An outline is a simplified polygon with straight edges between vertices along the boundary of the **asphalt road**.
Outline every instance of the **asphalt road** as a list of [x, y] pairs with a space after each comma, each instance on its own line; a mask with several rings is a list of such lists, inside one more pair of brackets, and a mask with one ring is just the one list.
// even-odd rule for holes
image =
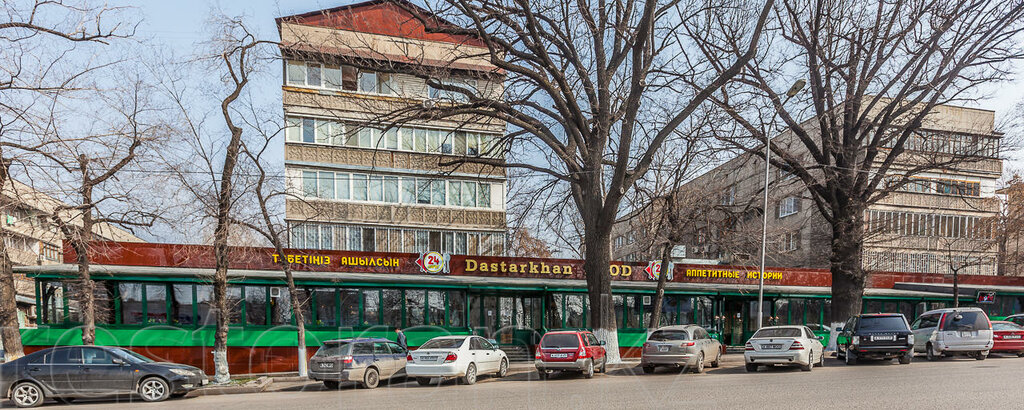
[[[502, 379], [482, 378], [476, 385], [468, 386], [448, 382], [438, 386], [420, 387], [414, 382], [397, 382], [371, 391], [350, 387], [335, 391], [324, 390], [318, 385], [296, 386], [287, 391], [250, 394], [194, 397], [152, 404], [133, 402], [95, 401], [72, 405], [74, 409], [243, 409], [248, 410], [298, 408], [314, 409], [343, 408], [432, 409], [472, 408], [504, 409], [523, 408], [761, 408], [818, 409], [825, 408], [894, 408], [902, 410], [924, 408], [974, 408], [997, 409], [1024, 408], [1024, 358], [991, 356], [988, 360], [949, 358], [931, 363], [918, 356], [911, 365], [899, 365], [892, 361], [867, 363], [851, 367], [829, 358], [825, 367], [808, 372], [786, 368], [763, 369], [755, 374], [744, 372], [741, 355], [729, 355], [721, 367], [702, 374], [684, 374], [664, 369], [653, 375], [642, 375], [639, 369], [621, 369], [587, 380], [574, 376], [557, 376], [547, 381], [536, 380], [536, 373], [522, 373]], [[52, 402], [44, 408], [58, 408]]]

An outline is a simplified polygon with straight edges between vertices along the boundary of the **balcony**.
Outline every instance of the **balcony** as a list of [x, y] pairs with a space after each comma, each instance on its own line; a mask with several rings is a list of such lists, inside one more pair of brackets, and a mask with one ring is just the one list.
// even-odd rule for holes
[[356, 166], [370, 168], [389, 168], [426, 171], [440, 173], [446, 172], [475, 175], [505, 179], [505, 168], [482, 164], [465, 163], [457, 167], [453, 166], [441, 167], [438, 163], [456, 160], [460, 157], [435, 154], [344, 147], [289, 143], [285, 145], [285, 161], [294, 161], [347, 166]]
[[[901, 208], [921, 208], [932, 210], [952, 210], [968, 212], [990, 212], [994, 214], [1000, 207], [996, 198], [969, 197], [964, 196], [914, 193], [904, 192], [894, 192], [875, 204], [880, 205], [897, 206]], [[908, 211], [912, 209], [901, 209]]]

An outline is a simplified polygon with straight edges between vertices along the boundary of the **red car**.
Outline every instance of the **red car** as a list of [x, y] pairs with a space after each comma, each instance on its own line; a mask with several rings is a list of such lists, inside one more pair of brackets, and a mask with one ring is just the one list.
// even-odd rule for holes
[[1024, 327], [1012, 322], [1004, 321], [992, 321], [993, 333], [993, 339], [994, 345], [990, 352], [997, 353], [1012, 353], [1016, 354], [1020, 357], [1024, 357]]
[[599, 341], [594, 334], [588, 331], [553, 331], [543, 335], [535, 353], [535, 364], [541, 379], [546, 379], [555, 371], [568, 371], [579, 372], [586, 378], [592, 378], [596, 367], [602, 374], [606, 371], [607, 359], [603, 341]]

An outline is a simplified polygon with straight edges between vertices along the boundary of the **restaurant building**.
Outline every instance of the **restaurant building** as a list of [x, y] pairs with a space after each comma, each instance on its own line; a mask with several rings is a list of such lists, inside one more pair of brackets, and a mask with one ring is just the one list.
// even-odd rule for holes
[[[493, 338], [513, 357], [528, 358], [543, 331], [564, 328], [589, 328], [588, 307], [582, 260], [453, 255], [430, 252], [418, 254], [295, 249], [282, 256], [262, 248], [234, 248], [228, 274], [230, 303], [229, 361], [232, 374], [295, 371], [297, 335], [284, 276], [273, 259], [283, 257], [292, 262], [295, 280], [304, 301], [309, 355], [324, 340], [356, 336], [393, 337], [395, 328], [403, 328], [412, 348], [439, 334], [477, 334]], [[97, 324], [96, 344], [126, 346], [155, 358], [192, 364], [211, 371], [216, 312], [213, 306], [212, 278], [214, 263], [212, 248], [206, 246], [139, 243], [97, 243], [92, 272], [100, 291], [110, 295], [104, 307], [114, 313]], [[709, 265], [676, 265], [666, 288], [662, 324], [697, 324], [708, 328], [727, 345], [742, 345], [756, 329], [757, 271], [735, 266]], [[23, 329], [23, 340], [29, 352], [49, 346], [81, 343], [79, 314], [66, 296], [76, 277], [73, 252], [65, 251], [64, 264], [15, 268], [35, 280], [40, 321], [37, 329]], [[770, 268], [765, 276], [765, 296], [770, 308], [764, 313], [767, 324], [804, 324], [825, 333], [831, 308], [828, 270]], [[870, 276], [863, 309], [867, 312], [901, 312], [911, 319], [929, 309], [952, 306], [951, 277], [936, 274], [879, 272]], [[645, 263], [614, 262], [610, 268], [620, 350], [625, 357], [637, 356], [647, 334], [645, 327], [651, 318], [656, 281]], [[1024, 278], [961, 275], [961, 304], [972, 304], [979, 292], [996, 292], [994, 303], [981, 305], [994, 317], [1022, 312]]]

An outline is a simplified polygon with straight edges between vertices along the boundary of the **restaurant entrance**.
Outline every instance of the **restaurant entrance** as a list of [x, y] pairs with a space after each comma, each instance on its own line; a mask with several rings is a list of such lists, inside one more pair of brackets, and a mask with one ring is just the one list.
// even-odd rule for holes
[[[734, 346], [742, 346], [758, 330], [757, 317], [757, 298], [726, 298], [721, 302], [722, 312], [720, 317], [722, 342], [727, 345]], [[765, 297], [763, 312], [763, 326], [771, 326], [772, 301]]]
[[534, 345], [538, 342], [542, 326], [542, 295], [538, 293], [478, 293], [469, 295], [469, 321], [472, 333], [496, 340], [500, 346], [521, 346], [527, 348]]

